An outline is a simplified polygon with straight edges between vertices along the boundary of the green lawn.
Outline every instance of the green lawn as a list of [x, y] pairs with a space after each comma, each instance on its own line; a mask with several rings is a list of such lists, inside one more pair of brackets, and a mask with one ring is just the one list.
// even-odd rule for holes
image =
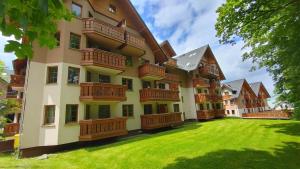
[[270, 120], [254, 120], [226, 119], [224, 120], [218, 120], [202, 123], [193, 123], [187, 124], [183, 127], [154, 134], [145, 134], [122, 140], [112, 144], [102, 146], [86, 148], [56, 154], [45, 160], [29, 159], [16, 160], [13, 156], [7, 155], [0, 155], [0, 168], [60, 168], [64, 169], [81, 168], [106, 168], [110, 169], [117, 168], [124, 169], [128, 168], [133, 169], [163, 168], [168, 169], [189, 169], [193, 168], [202, 169], [235, 169], [244, 168], [267, 169], [300, 169], [300, 122], [292, 121]]

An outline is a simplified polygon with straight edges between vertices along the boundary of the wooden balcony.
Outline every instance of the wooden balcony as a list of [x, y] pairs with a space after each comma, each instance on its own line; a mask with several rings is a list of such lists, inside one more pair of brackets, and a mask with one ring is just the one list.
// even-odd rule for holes
[[125, 31], [124, 29], [120, 27], [114, 26], [103, 21], [98, 20], [94, 18], [84, 18], [83, 20], [82, 18], [83, 26], [83, 33], [87, 35], [86, 36], [99, 44], [105, 48], [110, 49], [116, 49], [120, 47], [121, 45], [125, 43]]
[[223, 99], [222, 95], [219, 95], [213, 94], [211, 95], [210, 96], [210, 100], [213, 102], [222, 102], [223, 100]]
[[207, 88], [211, 86], [210, 85], [208, 78], [207, 80], [202, 78], [194, 78], [193, 81], [193, 86], [194, 88], [199, 87]]
[[195, 102], [198, 103], [202, 103], [210, 101], [210, 95], [203, 93], [197, 93], [199, 94], [195, 94]]
[[161, 128], [177, 126], [183, 124], [183, 119], [182, 121], [181, 114], [183, 113], [177, 112], [175, 113], [171, 113], [155, 114], [145, 115], [141, 115], [141, 126], [143, 130], [151, 130]]
[[165, 78], [162, 80], [173, 82], [179, 82], [179, 76], [175, 74], [167, 73], [165, 73]]
[[231, 95], [223, 95], [222, 98], [224, 100], [230, 100], [231, 99]]
[[199, 72], [203, 75], [217, 77], [219, 76], [219, 71], [216, 67], [216, 66], [208, 64], [204, 66], [200, 68], [199, 67]]
[[25, 75], [11, 75], [10, 86], [11, 86], [13, 90], [18, 90], [23, 89], [25, 82]]
[[164, 64], [167, 66], [172, 67], [177, 67], [177, 60], [172, 58], [169, 58], [168, 61], [167, 60]]
[[120, 47], [121, 51], [126, 55], [138, 57], [143, 55], [144, 53], [145, 55], [145, 39], [142, 37], [129, 32], [125, 32], [125, 44]]
[[14, 135], [19, 133], [19, 123], [9, 123], [5, 125], [4, 128], [3, 134], [6, 136], [14, 136]]
[[150, 88], [140, 89], [140, 100], [141, 102], [152, 101], [173, 101], [175, 102], [180, 101], [179, 95], [179, 91], [169, 90], [158, 89]]
[[215, 112], [215, 117], [217, 118], [221, 118], [225, 117], [225, 110], [223, 109], [219, 109], [221, 110], [214, 110]]
[[215, 118], [215, 112], [212, 110], [201, 110], [197, 111], [197, 119], [200, 120], [207, 120]]
[[142, 65], [139, 68], [139, 77], [144, 80], [159, 80], [164, 79], [166, 75], [165, 72], [165, 68], [157, 65], [147, 63]]
[[126, 126], [126, 118], [108, 118], [106, 119], [84, 120], [83, 120], [79, 122], [80, 126], [80, 133], [79, 140], [82, 141], [90, 141], [108, 138], [120, 136], [127, 135], [128, 133]]
[[105, 83], [96, 83], [90, 82], [92, 83], [81, 83], [80, 85], [81, 89], [80, 100], [83, 101], [125, 101], [126, 99], [126, 91], [127, 87], [122, 85], [117, 85]]
[[95, 70], [111, 74], [118, 74], [125, 70], [126, 66], [125, 65], [125, 60], [126, 60], [125, 56], [120, 55], [115, 53], [109, 52], [103, 50], [91, 48], [87, 48], [87, 49], [82, 50], [82, 54], [81, 65], [84, 66], [85, 66], [91, 69], [95, 69]]

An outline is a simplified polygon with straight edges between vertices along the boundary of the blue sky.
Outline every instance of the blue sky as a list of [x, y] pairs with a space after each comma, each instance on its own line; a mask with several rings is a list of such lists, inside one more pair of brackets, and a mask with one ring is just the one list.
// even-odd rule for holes
[[[245, 78], [250, 82], [262, 81], [271, 95], [274, 96], [273, 92], [274, 88], [274, 83], [270, 75], [266, 71], [265, 69], [261, 69], [254, 72], [249, 71], [252, 65], [252, 61], [247, 61], [243, 62], [241, 57], [244, 51], [240, 49], [244, 46], [242, 41], [237, 42], [237, 44], [233, 46], [229, 45], [223, 45], [219, 44], [219, 39], [215, 36], [216, 32], [214, 27], [217, 17], [216, 10], [225, 0], [143, 0], [130, 0], [134, 5], [159, 43], [166, 39], [170, 42], [177, 54], [181, 54], [202, 46], [208, 44], [210, 45], [226, 77], [226, 81], [228, 81]], [[6, 38], [0, 35], [0, 59], [4, 61], [9, 68], [12, 68], [11, 61], [15, 58], [13, 54], [4, 53], [4, 44], [11, 38]], [[272, 97], [270, 104], [274, 101], [274, 97]]]

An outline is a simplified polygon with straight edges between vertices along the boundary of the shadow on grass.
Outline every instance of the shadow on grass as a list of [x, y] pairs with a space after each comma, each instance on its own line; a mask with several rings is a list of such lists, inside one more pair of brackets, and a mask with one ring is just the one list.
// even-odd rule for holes
[[[285, 134], [293, 136], [300, 136], [300, 123], [298, 122], [292, 122], [290, 123], [284, 123], [268, 125], [262, 125], [263, 127], [272, 129], [276, 129], [276, 132]], [[300, 166], [299, 167], [300, 169]]]
[[191, 123], [187, 123], [182, 126], [180, 126], [173, 128], [164, 128], [151, 131], [140, 134], [133, 136], [123, 138], [117, 139], [119, 138], [114, 138], [102, 140], [90, 144], [90, 146], [85, 148], [86, 151], [96, 151], [108, 148], [116, 147], [117, 146], [121, 146], [125, 144], [129, 144], [135, 142], [142, 141], [146, 139], [156, 138], [157, 139], [161, 137], [164, 137], [173, 134], [177, 134], [182, 132], [186, 132], [186, 131], [198, 129], [200, 126], [201, 128], [201, 124], [196, 122], [189, 122]]
[[168, 165], [164, 169], [181, 169], [185, 168], [192, 169], [250, 169], [300, 169], [300, 144], [293, 142], [286, 142], [284, 146], [274, 149], [274, 153], [270, 153], [266, 151], [262, 151], [251, 149], [245, 149], [240, 151], [234, 150], [222, 150], [205, 154], [205, 155], [190, 159], [183, 157], [176, 159], [176, 162]]

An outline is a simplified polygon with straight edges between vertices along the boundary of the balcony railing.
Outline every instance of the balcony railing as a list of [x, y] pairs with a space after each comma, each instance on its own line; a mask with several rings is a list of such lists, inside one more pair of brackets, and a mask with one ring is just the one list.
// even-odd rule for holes
[[81, 83], [80, 85], [81, 89], [80, 100], [85, 101], [95, 101], [99, 100], [114, 101], [125, 101], [126, 99], [126, 89], [127, 87], [122, 85], [118, 85], [103, 83], [96, 83], [90, 82], [92, 83]]
[[164, 80], [175, 82], [178, 82], [179, 80], [179, 76], [178, 75], [169, 73], [165, 73], [165, 77]]
[[145, 48], [145, 39], [136, 35], [133, 34], [129, 32], [126, 32], [125, 36], [126, 40], [126, 43], [130, 45], [138, 48], [143, 49]]
[[177, 67], [177, 60], [172, 58], [169, 58], [168, 61], [165, 62], [165, 66], [166, 65], [174, 67]]
[[177, 126], [183, 124], [183, 121], [181, 117], [181, 113], [179, 112], [175, 112], [177, 113], [168, 113], [158, 114], [142, 115], [141, 118], [141, 125], [143, 130], [149, 130], [156, 129], [160, 128]]
[[210, 87], [210, 85], [209, 80], [207, 80], [200, 78], [197, 78], [193, 79], [193, 85], [194, 89], [196, 87], [206, 87], [206, 88]]
[[200, 73], [206, 75], [208, 75], [219, 76], [219, 72], [218, 68], [214, 65], [212, 65], [208, 64], [200, 68]]
[[214, 95], [210, 95], [210, 100], [213, 102], [222, 102], [223, 100], [222, 95], [212, 94]]
[[106, 119], [102, 119], [88, 120], [83, 120], [79, 122], [80, 126], [80, 133], [79, 140], [82, 141], [89, 141], [102, 139], [120, 136], [127, 135], [128, 133], [126, 126], [126, 118], [110, 118]]
[[82, 56], [81, 65], [86, 66], [95, 66], [109, 68], [109, 69], [124, 70], [125, 68], [125, 60], [126, 60], [125, 56], [119, 55], [115, 53], [109, 52], [103, 50], [91, 48], [86, 49], [82, 50]]
[[119, 41], [123, 43], [125, 42], [125, 32], [122, 28], [114, 26], [102, 21], [98, 20], [94, 18], [84, 18], [86, 19], [82, 19], [83, 23], [83, 32], [86, 33], [94, 33], [94, 32], [102, 35], [103, 36]]
[[146, 88], [141, 90], [140, 91], [140, 100], [141, 102], [150, 101], [180, 101], [179, 95], [179, 91], [169, 90], [158, 89], [150, 88]]
[[199, 94], [195, 94], [195, 102], [197, 103], [201, 103], [210, 101], [210, 95], [203, 93], [197, 93]]
[[11, 75], [11, 79], [10, 84], [12, 87], [24, 87], [25, 81], [25, 76], [23, 75]]
[[217, 118], [221, 118], [225, 117], [225, 110], [223, 109], [219, 109], [221, 110], [214, 110], [215, 112], [215, 117]]
[[165, 78], [165, 68], [157, 65], [146, 63], [139, 67], [139, 77], [142, 78], [148, 78], [152, 79], [151, 78], [155, 80], [159, 80]]
[[291, 112], [277, 111], [265, 111], [265, 112], [249, 113], [244, 113], [242, 114], [242, 118], [251, 118], [268, 119], [290, 119], [292, 115], [292, 113]]
[[3, 134], [6, 136], [12, 136], [18, 133], [19, 133], [19, 123], [9, 123], [5, 125], [4, 128]]
[[207, 120], [215, 118], [215, 114], [214, 110], [201, 110], [197, 111], [197, 119], [200, 120]]
[[227, 100], [231, 99], [231, 95], [223, 95], [222, 98], [223, 96], [223, 100]]

